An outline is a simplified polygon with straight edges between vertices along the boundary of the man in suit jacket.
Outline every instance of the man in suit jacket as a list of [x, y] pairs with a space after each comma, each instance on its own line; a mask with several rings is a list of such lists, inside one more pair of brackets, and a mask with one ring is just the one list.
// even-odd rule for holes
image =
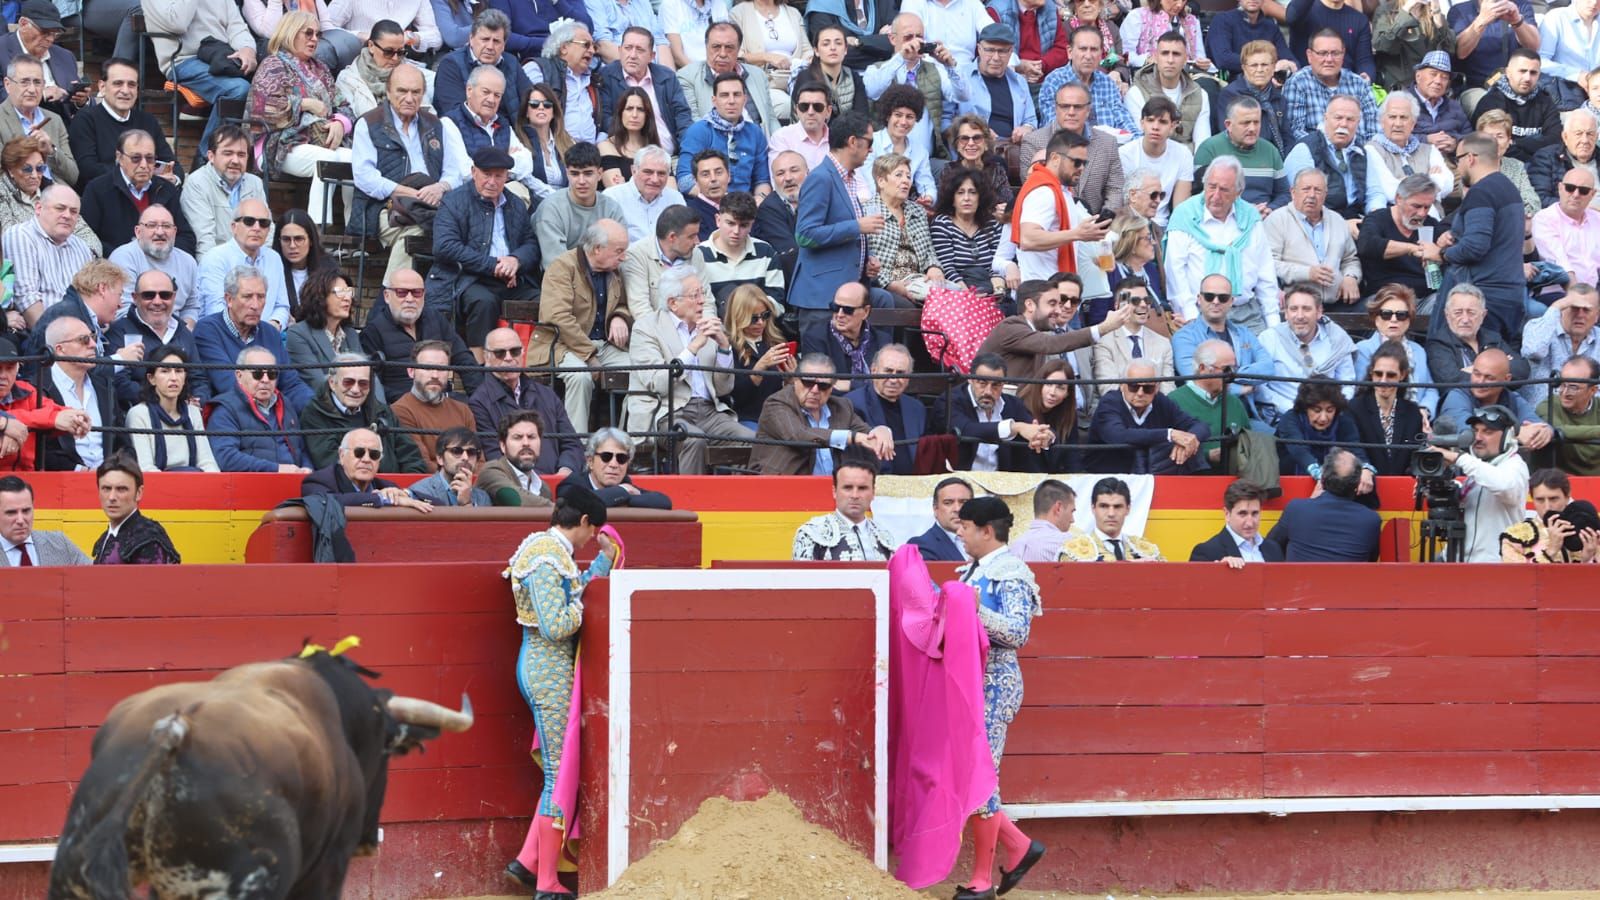
[[352, 429], [340, 441], [336, 462], [305, 475], [302, 481], [302, 496], [327, 495], [342, 506], [401, 507], [430, 511], [433, 506], [426, 501], [416, 499], [393, 482], [377, 477], [383, 453], [383, 440], [375, 431], [365, 427]]
[[[630, 392], [646, 394], [630, 398], [644, 401], [633, 421], [651, 423], [650, 431], [680, 429], [690, 435], [679, 442], [677, 474], [694, 475], [710, 474], [705, 462], [709, 439], [749, 440], [756, 433], [740, 423], [731, 407], [719, 398], [732, 393], [734, 358], [730, 342], [720, 318], [704, 315], [706, 292], [696, 271], [680, 267], [664, 273], [658, 289], [665, 308], [638, 322], [629, 348], [633, 365], [657, 367], [632, 371]], [[711, 372], [685, 368], [675, 374], [666, 366], [673, 359], [689, 366], [714, 367], [722, 371]]]
[[1263, 489], [1243, 480], [1236, 480], [1225, 489], [1223, 500], [1225, 515], [1225, 526], [1218, 534], [1194, 547], [1188, 560], [1208, 562], [1224, 561], [1233, 569], [1243, 568], [1247, 562], [1283, 562], [1283, 552], [1279, 545], [1265, 541], [1259, 530], [1262, 502], [1266, 495]]
[[627, 432], [613, 427], [599, 428], [592, 434], [587, 445], [587, 468], [574, 472], [557, 485], [557, 499], [570, 495], [579, 488], [592, 492], [599, 497], [607, 508], [623, 507], [665, 510], [673, 509], [671, 499], [662, 492], [637, 488], [628, 475], [628, 465], [636, 447]]
[[[1007, 317], [997, 324], [980, 347], [980, 352], [998, 354], [1005, 362], [1007, 373], [1014, 379], [1035, 379], [1048, 358], [1091, 346], [1122, 325], [1130, 314], [1130, 307], [1118, 304], [1099, 325], [1063, 332], [1054, 331], [1056, 322], [1062, 315], [1062, 286], [1041, 279], [1025, 281], [1018, 286], [1016, 294], [1021, 314]], [[1074, 284], [1065, 289], [1074, 291], [1074, 305], [1082, 285]]]
[[[70, 147], [67, 126], [61, 115], [42, 106], [43, 95], [48, 90], [43, 83], [43, 68], [36, 60], [24, 60], [17, 64], [17, 79], [5, 78], [4, 83], [15, 87], [0, 104], [0, 145], [25, 136], [41, 138], [46, 148], [44, 154], [51, 180], [70, 185], [77, 184], [79, 172]], [[0, 72], [4, 69], [6, 63], [0, 63]]]
[[[662, 274], [670, 269], [690, 267], [700, 240], [701, 216], [687, 205], [675, 205], [663, 210], [656, 221], [653, 238], [630, 243], [620, 268], [630, 313], [636, 321], [641, 321], [665, 307], [656, 291]], [[708, 294], [705, 314], [714, 315], [716, 311], [714, 298]]]
[[[683, 133], [696, 119], [674, 70], [654, 62], [654, 35], [646, 28], [631, 26], [623, 32], [619, 48], [620, 58], [600, 66], [596, 73], [600, 118], [601, 123], [610, 123], [619, 97], [629, 87], [643, 87], [652, 94], [652, 106], [658, 121], [658, 129], [664, 148], [671, 154], [677, 146]], [[667, 129], [659, 127], [665, 122]]]
[[[992, 353], [981, 353], [974, 357], [970, 376], [965, 385], [954, 388], [951, 400], [936, 407], [934, 433], [955, 433], [961, 439], [958, 450], [958, 469], [974, 471], [1036, 471], [1040, 451], [1049, 445], [1055, 435], [1048, 425], [1037, 423], [1021, 400], [1001, 390], [1007, 372], [1003, 359]], [[945, 408], [950, 411], [945, 422]]]
[[[1138, 360], [1149, 363], [1155, 371], [1160, 392], [1167, 395], [1175, 388], [1173, 354], [1170, 339], [1146, 327], [1153, 303], [1145, 278], [1131, 275], [1119, 284], [1113, 312], [1125, 312], [1122, 327], [1103, 330], [1091, 353], [1093, 377], [1097, 379], [1117, 379], [1131, 362]], [[1099, 384], [1096, 389], [1101, 396], [1118, 390], [1117, 383]]]
[[847, 394], [847, 398], [869, 426], [888, 428], [896, 445], [894, 460], [887, 461], [882, 469], [885, 474], [911, 475], [915, 473], [916, 443], [927, 431], [927, 410], [920, 398], [905, 395], [913, 365], [910, 351], [903, 344], [883, 344], [871, 360], [872, 374], [897, 376], [862, 380]]
[[[1089, 452], [1093, 471], [1141, 474], [1184, 474], [1197, 470], [1204, 463], [1198, 452], [1200, 443], [1212, 436], [1209, 427], [1182, 410], [1174, 401], [1159, 392], [1159, 385], [1153, 381], [1122, 383], [1119, 391], [1101, 396], [1090, 427], [1090, 444], [1131, 444], [1133, 449], [1094, 449]], [[1150, 362], [1140, 360], [1130, 363], [1120, 376], [1128, 378], [1155, 378], [1156, 370]]]
[[478, 487], [488, 494], [494, 506], [547, 506], [554, 502], [551, 493], [543, 481], [538, 467], [543, 443], [543, 426], [539, 414], [531, 410], [521, 410], [509, 414], [500, 421], [497, 431], [500, 457], [482, 465], [478, 475]]
[[923, 533], [910, 539], [909, 543], [915, 546], [926, 562], [970, 562], [971, 558], [958, 536], [961, 506], [975, 496], [971, 486], [958, 476], [942, 479], [935, 487], [932, 501], [935, 524]]
[[[79, 81], [77, 62], [71, 52], [51, 38], [58, 37], [63, 28], [62, 15], [51, 0], [28, 0], [21, 5], [16, 29], [0, 38], [0, 71], [4, 70], [15, 57], [25, 55], [48, 64], [53, 87], [45, 89], [44, 102], [64, 119], [70, 119], [76, 110], [88, 103], [91, 88], [87, 87], [75, 94], [68, 94], [72, 84]], [[9, 86], [0, 96], [4, 96], [10, 91]], [[65, 183], [71, 184], [73, 179], [67, 179]]]
[[774, 248], [783, 271], [786, 285], [793, 286], [799, 246], [796, 240], [796, 220], [800, 189], [810, 172], [804, 157], [794, 151], [783, 151], [772, 160], [770, 170], [774, 190], [759, 204], [751, 234], [755, 238], [766, 242]]
[[536, 465], [540, 470], [564, 477], [582, 469], [584, 456], [582, 443], [568, 419], [560, 397], [539, 379], [523, 374], [525, 354], [521, 337], [512, 328], [497, 328], [486, 337], [484, 363], [491, 375], [468, 397], [467, 404], [472, 413], [485, 460], [496, 460], [503, 454], [497, 436], [501, 422], [518, 411], [534, 411], [553, 434], [564, 435], [543, 440]]
[[14, 475], [0, 476], [0, 567], [90, 565], [90, 558], [60, 531], [34, 531], [34, 497], [31, 484]]
[[[435, 261], [427, 276], [427, 305], [460, 328], [469, 347], [479, 348], [500, 317], [502, 300], [528, 300], [536, 296], [534, 284], [540, 254], [525, 202], [504, 190], [513, 161], [507, 152], [491, 145], [482, 147], [474, 154], [470, 181], [449, 192], [442, 200], [433, 225]], [[491, 252], [496, 236], [503, 242], [503, 253]]]
[[848, 399], [833, 395], [835, 376], [831, 362], [825, 357], [815, 354], [803, 354], [798, 361], [796, 378], [765, 401], [758, 423], [757, 436], [769, 440], [790, 442], [796, 445], [758, 444], [752, 449], [750, 467], [761, 474], [806, 475], [832, 475], [840, 453], [851, 446], [862, 446], [881, 461], [893, 459], [895, 452], [892, 433], [885, 427], [870, 427], [856, 411]]
[[816, 352], [828, 356], [839, 374], [845, 378], [844, 389], [849, 390], [849, 376], [869, 373], [872, 358], [891, 341], [891, 332], [885, 328], [872, 328], [868, 324], [873, 304], [872, 294], [864, 283], [851, 281], [841, 284], [830, 307], [831, 313], [827, 319], [814, 320], [801, 327], [800, 344], [802, 352]]
[[885, 227], [881, 215], [865, 216], [858, 197], [854, 173], [865, 163], [872, 150], [873, 127], [867, 117], [848, 112], [830, 123], [828, 161], [810, 172], [800, 188], [795, 231], [799, 251], [787, 303], [798, 311], [802, 330], [814, 323], [827, 321], [830, 306], [839, 287], [846, 282], [862, 280], [866, 263], [866, 235]]
[[[1317, 285], [1324, 305], [1356, 303], [1360, 297], [1361, 268], [1354, 240], [1345, 219], [1334, 211], [1326, 209], [1327, 179], [1317, 168], [1305, 168], [1296, 173], [1291, 191], [1291, 203], [1268, 214], [1263, 223], [1265, 242], [1272, 257], [1278, 281], [1284, 285], [1305, 281]], [[1320, 248], [1312, 243], [1311, 232], [1319, 227], [1323, 235]]]
[[1348, 450], [1337, 448], [1329, 452], [1323, 464], [1320, 482], [1321, 492], [1308, 499], [1295, 499], [1287, 504], [1279, 521], [1267, 536], [1266, 541], [1277, 546], [1287, 562], [1369, 562], [1378, 560], [1382, 523], [1378, 513], [1355, 501], [1362, 471], [1360, 460]]
[[[527, 354], [535, 366], [553, 362], [563, 370], [564, 400], [569, 420], [578, 431], [587, 431], [597, 368], [629, 365], [628, 349], [633, 322], [619, 268], [628, 246], [626, 227], [613, 219], [600, 219], [586, 230], [580, 246], [566, 252], [547, 263], [540, 296], [540, 316], [553, 327], [536, 329]], [[604, 286], [604, 300], [596, 297], [596, 281]]]
[[[152, 204], [161, 204], [172, 214], [177, 228], [176, 245], [192, 255], [196, 249], [196, 237], [183, 214], [179, 189], [163, 177], [157, 177], [155, 167], [157, 147], [152, 135], [139, 130], [127, 130], [118, 137], [116, 164], [85, 185], [82, 201], [82, 218], [100, 238], [102, 247], [116, 248], [136, 238], [134, 230], [145, 207]], [[142, 198], [135, 199], [132, 189], [142, 191]]]

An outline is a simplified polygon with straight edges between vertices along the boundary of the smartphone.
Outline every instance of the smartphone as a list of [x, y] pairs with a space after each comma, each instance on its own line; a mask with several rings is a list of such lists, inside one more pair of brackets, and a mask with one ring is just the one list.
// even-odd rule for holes
[[1101, 224], [1108, 225], [1114, 220], [1115, 214], [1108, 210], [1103, 209], [1094, 217], [1094, 221]]
[[66, 91], [70, 95], [74, 95], [93, 86], [93, 82], [81, 80], [72, 82]]
[[791, 358], [796, 358], [798, 355], [799, 346], [797, 341], [790, 341], [785, 343], [788, 353]]

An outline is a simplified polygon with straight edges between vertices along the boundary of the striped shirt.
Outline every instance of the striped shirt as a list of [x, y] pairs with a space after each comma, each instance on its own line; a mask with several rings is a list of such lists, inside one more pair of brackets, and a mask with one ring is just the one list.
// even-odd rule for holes
[[[930, 224], [930, 234], [935, 257], [941, 270], [948, 279], [966, 281], [966, 272], [979, 269], [988, 272], [992, 267], [992, 261], [1001, 239], [1003, 226], [997, 219], [978, 229], [975, 235], [970, 237], [958, 227], [951, 217], [941, 215], [933, 218]], [[980, 280], [979, 285], [987, 282]]]
[[776, 251], [770, 244], [755, 238], [748, 238], [743, 256], [733, 259], [716, 247], [714, 236], [700, 243], [691, 258], [707, 289], [715, 298], [719, 310], [725, 314], [729, 298], [736, 289], [745, 284], [754, 284], [762, 288], [775, 306], [775, 311], [781, 314], [786, 296], [784, 273]]
[[46, 308], [61, 299], [75, 274], [94, 257], [82, 239], [73, 234], [63, 243], [57, 244], [46, 235], [35, 218], [5, 231], [0, 240], [0, 253], [13, 264], [16, 276], [12, 308], [20, 312], [42, 302]]

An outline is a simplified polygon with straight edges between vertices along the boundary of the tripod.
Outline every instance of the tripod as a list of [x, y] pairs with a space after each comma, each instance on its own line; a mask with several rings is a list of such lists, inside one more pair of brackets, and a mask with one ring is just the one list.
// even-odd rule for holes
[[1420, 525], [1422, 562], [1463, 562], [1465, 555], [1465, 523], [1459, 486], [1451, 479], [1436, 481], [1429, 479], [1418, 479], [1415, 496], [1415, 510], [1421, 511], [1426, 504], [1428, 516]]

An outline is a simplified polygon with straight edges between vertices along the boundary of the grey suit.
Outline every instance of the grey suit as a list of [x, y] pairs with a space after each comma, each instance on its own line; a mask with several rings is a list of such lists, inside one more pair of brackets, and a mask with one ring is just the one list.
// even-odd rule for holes
[[[47, 161], [54, 180], [69, 186], [76, 184], [79, 176], [79, 170], [69, 145], [67, 127], [60, 115], [47, 109], [40, 109], [44, 116], [43, 130], [52, 143], [53, 152]], [[8, 99], [0, 103], [0, 144], [25, 136], [21, 122], [12, 101]]]
[[[1119, 328], [1092, 346], [1091, 355], [1093, 378], [1123, 378], [1128, 364], [1133, 361], [1130, 334], [1126, 328]], [[1140, 332], [1141, 359], [1155, 367], [1157, 376], [1169, 378], [1174, 374], [1174, 362], [1170, 339], [1143, 327]], [[1119, 384], [1100, 384], [1094, 388], [1100, 396], [1120, 390]], [[1175, 382], [1168, 380], [1159, 383], [1161, 393], [1171, 393]]]
[[[92, 565], [90, 558], [62, 532], [34, 530], [31, 535], [30, 555], [35, 566], [67, 566]], [[12, 565], [10, 551], [0, 552], [0, 567], [8, 567]]]
[[[637, 366], [658, 366], [662, 368], [630, 372], [630, 402], [637, 401], [630, 420], [636, 428], [645, 421], [657, 421], [657, 431], [677, 424], [693, 435], [728, 438], [752, 438], [755, 433], [738, 422], [731, 408], [719, 398], [732, 392], [734, 380], [731, 371], [683, 371], [675, 377], [664, 367], [669, 360], [684, 359], [687, 348], [678, 327], [681, 320], [670, 311], [662, 310], [645, 319], [636, 321], [630, 343], [631, 362]], [[706, 438], [692, 437], [683, 440], [678, 453], [679, 474], [706, 474]], [[707, 339], [692, 359], [698, 366], [732, 367], [732, 354], [720, 351], [716, 343]], [[694, 384], [701, 381], [711, 397], [694, 396]], [[670, 405], [674, 421], [664, 421]], [[665, 402], [670, 391], [671, 403]]]
[[[296, 322], [285, 331], [285, 339], [290, 362], [299, 368], [302, 378], [308, 385], [318, 385], [327, 379], [328, 368], [336, 354], [325, 330], [321, 328], [313, 328], [304, 322]], [[363, 353], [358, 331], [346, 323], [343, 327], [345, 352]], [[381, 388], [381, 382], [375, 382], [374, 388]]]
[[[677, 78], [688, 104], [694, 122], [703, 119], [712, 108], [712, 84], [708, 77], [709, 69], [707, 62], [693, 63], [677, 73]], [[772, 108], [769, 82], [762, 68], [742, 63], [747, 96], [747, 114], [752, 106], [761, 126], [769, 137], [780, 125]]]

